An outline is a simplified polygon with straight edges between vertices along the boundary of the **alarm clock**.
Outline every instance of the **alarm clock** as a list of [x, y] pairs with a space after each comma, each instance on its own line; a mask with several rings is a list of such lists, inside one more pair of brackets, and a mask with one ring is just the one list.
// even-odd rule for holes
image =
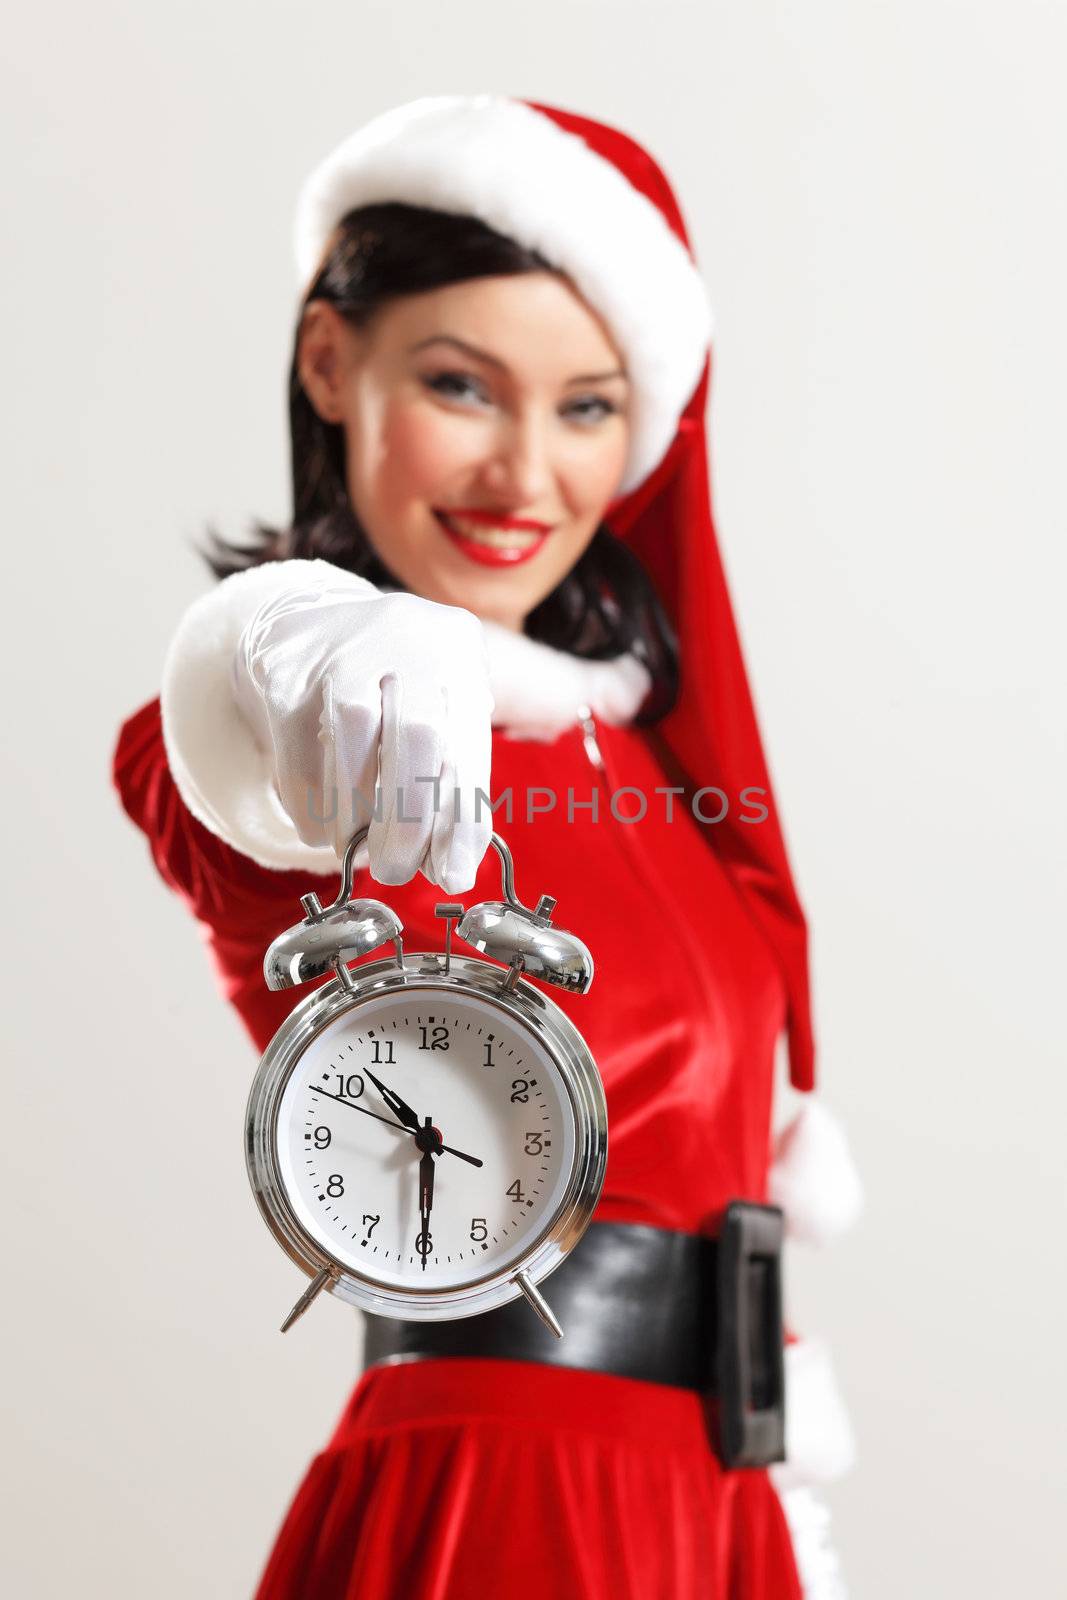
[[[551, 922], [556, 900], [543, 894], [532, 909], [516, 898], [512, 854], [499, 834], [490, 839], [501, 863], [503, 899], [468, 907], [446, 901], [435, 908], [444, 925], [443, 950], [406, 953], [399, 917], [379, 900], [352, 898], [354, 856], [369, 830], [362, 827], [347, 844], [338, 898], [324, 909], [313, 892], [300, 897], [305, 918], [273, 941], [263, 962], [267, 987], [277, 991], [333, 975], [294, 1008], [261, 1057], [247, 1106], [245, 1156], [253, 1193], [269, 1230], [310, 1282], [281, 1326], [286, 1332], [323, 1290], [369, 1313], [416, 1321], [463, 1318], [523, 1297], [557, 1337], [563, 1331], [537, 1286], [562, 1262], [585, 1232], [602, 1189], [607, 1157], [607, 1111], [602, 1082], [589, 1047], [564, 1011], [530, 979], [576, 994], [586, 993], [593, 979], [593, 959], [581, 940]], [[453, 953], [453, 930], [478, 955]], [[349, 963], [388, 946], [390, 954], [351, 968]]]

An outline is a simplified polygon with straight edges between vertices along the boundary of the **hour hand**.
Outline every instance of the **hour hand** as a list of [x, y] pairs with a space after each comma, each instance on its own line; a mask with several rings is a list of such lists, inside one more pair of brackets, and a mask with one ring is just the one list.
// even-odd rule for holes
[[367, 1070], [366, 1075], [374, 1084], [386, 1103], [403, 1124], [414, 1132], [418, 1132], [420, 1127], [419, 1119], [416, 1114], [399, 1095], [385, 1085], [372, 1073]]

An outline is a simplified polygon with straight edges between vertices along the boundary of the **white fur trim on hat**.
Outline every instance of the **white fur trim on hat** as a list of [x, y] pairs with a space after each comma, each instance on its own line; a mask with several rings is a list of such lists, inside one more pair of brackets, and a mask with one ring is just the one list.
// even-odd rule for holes
[[295, 224], [296, 259], [302, 287], [308, 286], [337, 224], [350, 209], [374, 203], [401, 202], [458, 214], [471, 214], [543, 257], [569, 276], [584, 298], [603, 318], [622, 351], [632, 383], [631, 444], [622, 493], [636, 487], [663, 458], [703, 368], [711, 330], [711, 316], [703, 283], [694, 263], [660, 211], [613, 164], [538, 110], [502, 96], [428, 96], [380, 115], [341, 143], [307, 178], [299, 195]]
[[818, 1101], [809, 1098], [777, 1138], [769, 1180], [769, 1199], [783, 1209], [788, 1236], [804, 1243], [822, 1244], [844, 1232], [856, 1221], [863, 1209], [863, 1189], [842, 1125], [834, 1115]]
[[[208, 830], [264, 867], [280, 870], [296, 868], [320, 874], [336, 873], [339, 861], [331, 848], [304, 844], [277, 794], [270, 753], [260, 747], [234, 696], [233, 662], [238, 640], [256, 610], [305, 578], [309, 567], [327, 570], [333, 583], [350, 584], [362, 594], [374, 588], [365, 580], [324, 563], [289, 560], [269, 563], [230, 576], [187, 608], [166, 655], [160, 694], [164, 743], [172, 776], [189, 810]], [[650, 681], [647, 670], [628, 655], [607, 663], [583, 660], [486, 623], [491, 686], [496, 706], [492, 720], [510, 737], [551, 741], [577, 720], [577, 707], [586, 705], [606, 723], [629, 722], [646, 696]]]

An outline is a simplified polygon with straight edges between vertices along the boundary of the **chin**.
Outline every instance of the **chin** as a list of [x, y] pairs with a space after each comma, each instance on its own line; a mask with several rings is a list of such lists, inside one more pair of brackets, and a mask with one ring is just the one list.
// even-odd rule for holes
[[483, 578], [466, 571], [459, 573], [450, 572], [433, 575], [419, 590], [425, 597], [472, 611], [483, 620], [498, 622], [505, 626], [520, 627], [521, 621], [544, 597], [539, 587], [532, 595], [525, 584], [514, 582], [514, 576], [503, 571]]
[[469, 605], [468, 608], [474, 611], [481, 621], [493, 623], [510, 630], [521, 632], [527, 615], [534, 608], [510, 608], [488, 605]]

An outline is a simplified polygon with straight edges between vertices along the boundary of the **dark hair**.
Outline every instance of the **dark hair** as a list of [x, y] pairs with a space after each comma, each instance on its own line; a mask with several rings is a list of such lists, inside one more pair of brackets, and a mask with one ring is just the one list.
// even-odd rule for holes
[[[343, 218], [303, 302], [326, 301], [356, 327], [364, 326], [388, 300], [471, 279], [554, 269], [538, 252], [529, 250], [472, 217], [394, 203], [358, 207]], [[650, 670], [654, 685], [638, 719], [645, 724], [661, 718], [675, 702], [678, 685], [677, 643], [671, 624], [640, 561], [602, 524], [572, 570], [526, 619], [525, 632], [534, 639], [590, 659], [608, 659], [630, 652]], [[354, 514], [346, 488], [343, 428], [322, 421], [305, 393], [298, 374], [299, 322], [288, 381], [294, 520], [285, 530], [257, 524], [251, 544], [232, 544], [211, 531], [203, 555], [217, 578], [273, 560], [317, 557], [383, 585], [401, 586], [379, 558]]]

